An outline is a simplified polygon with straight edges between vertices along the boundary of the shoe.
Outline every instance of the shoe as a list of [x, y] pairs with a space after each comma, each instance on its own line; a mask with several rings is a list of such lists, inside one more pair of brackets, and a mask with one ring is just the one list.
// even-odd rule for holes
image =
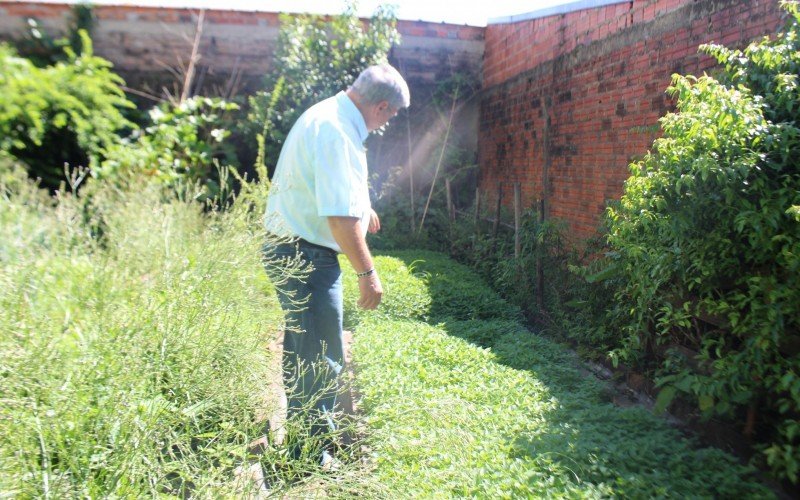
[[330, 453], [324, 449], [321, 456], [320, 465], [323, 471], [334, 471], [339, 470], [342, 466], [342, 462], [336, 458]]
[[247, 451], [248, 455], [252, 457], [262, 455], [270, 448], [270, 444], [269, 439], [267, 435], [264, 435], [259, 438], [253, 441], [248, 444]]

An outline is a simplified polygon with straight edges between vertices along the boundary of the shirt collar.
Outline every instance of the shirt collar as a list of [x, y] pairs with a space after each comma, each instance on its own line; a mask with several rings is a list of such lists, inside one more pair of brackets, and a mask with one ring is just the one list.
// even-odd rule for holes
[[353, 125], [356, 129], [358, 136], [362, 143], [366, 140], [369, 134], [364, 117], [353, 102], [344, 91], [340, 91], [336, 97], [346, 117]]

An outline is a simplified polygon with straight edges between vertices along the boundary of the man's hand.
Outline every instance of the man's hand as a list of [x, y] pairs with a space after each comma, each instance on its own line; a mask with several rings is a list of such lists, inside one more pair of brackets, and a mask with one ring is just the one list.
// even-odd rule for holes
[[363, 309], [370, 310], [377, 308], [381, 301], [383, 292], [381, 283], [376, 272], [374, 272], [368, 276], [365, 276], [358, 279], [360, 297], [357, 303], [358, 306]]
[[380, 220], [377, 214], [374, 210], [370, 209], [370, 218], [368, 228], [368, 232], [372, 234], [377, 233], [380, 229]]
[[[342, 251], [347, 257], [356, 273], [363, 273], [375, 267], [362, 231], [360, 219], [352, 217], [329, 216], [328, 221], [332, 235], [339, 245]], [[383, 292], [382, 286], [376, 272], [372, 272], [371, 274], [358, 278], [360, 297], [356, 305], [364, 309], [375, 309], [381, 301]], [[378, 227], [377, 215], [372, 212], [368, 229], [372, 228], [374, 220]]]

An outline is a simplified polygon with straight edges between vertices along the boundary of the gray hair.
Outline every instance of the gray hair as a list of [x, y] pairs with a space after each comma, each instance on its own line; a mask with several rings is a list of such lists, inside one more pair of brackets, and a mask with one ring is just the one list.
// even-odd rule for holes
[[358, 77], [351, 87], [368, 104], [377, 104], [383, 101], [387, 101], [391, 107], [398, 109], [410, 106], [410, 92], [407, 84], [398, 71], [390, 65], [385, 63], [368, 67]]

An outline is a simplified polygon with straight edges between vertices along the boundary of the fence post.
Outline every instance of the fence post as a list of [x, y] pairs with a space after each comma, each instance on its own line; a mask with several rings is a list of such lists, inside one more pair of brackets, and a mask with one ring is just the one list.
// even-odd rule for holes
[[[541, 259], [541, 254], [544, 249], [544, 245], [537, 247], [536, 263], [537, 273], [537, 307], [541, 314], [544, 312], [543, 300], [544, 290], [543, 291], [544, 283], [544, 278], [543, 267]], [[539, 231], [543, 230], [541, 226], [544, 222], [545, 208], [545, 202], [543, 198], [539, 203]]]
[[455, 209], [452, 197], [450, 178], [445, 178], [446, 192], [446, 197], [447, 207], [449, 218], [451, 223], [455, 221]]
[[474, 222], [477, 227], [479, 221], [480, 207], [480, 188], [476, 186], [475, 195], [475, 205]]
[[497, 185], [498, 190], [497, 195], [496, 203], [495, 218], [493, 226], [492, 237], [494, 239], [496, 239], [498, 233], [500, 222], [500, 216], [502, 200], [502, 182], [498, 182]]
[[522, 216], [521, 197], [521, 186], [520, 182], [514, 182], [514, 206], [515, 228], [515, 259], [519, 260], [521, 256], [521, 220]]

